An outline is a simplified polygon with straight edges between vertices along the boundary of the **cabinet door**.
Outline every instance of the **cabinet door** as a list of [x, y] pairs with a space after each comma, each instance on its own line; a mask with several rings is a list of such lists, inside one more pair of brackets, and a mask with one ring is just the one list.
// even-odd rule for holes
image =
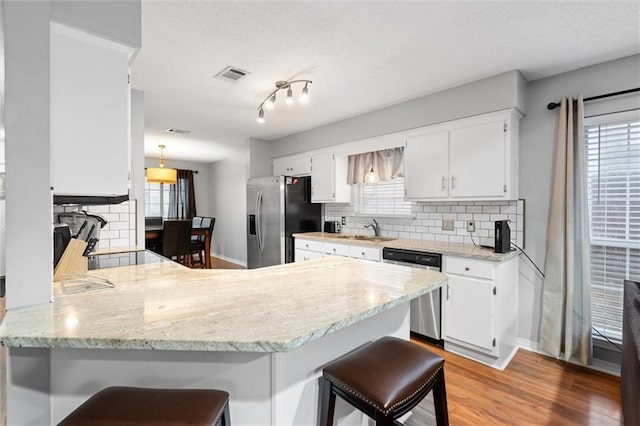
[[493, 281], [449, 275], [448, 280], [448, 288], [444, 289], [445, 308], [444, 339], [451, 338], [490, 351], [494, 352], [493, 339], [494, 335], [493, 330], [494, 319], [493, 310], [494, 299], [493, 292]]
[[380, 261], [381, 257], [381, 249], [376, 247], [351, 246], [349, 248], [349, 256], [351, 257], [368, 260]]
[[308, 261], [313, 259], [322, 258], [324, 253], [312, 251], [300, 249], [296, 249], [294, 255], [295, 262], [299, 262]]
[[303, 156], [301, 157], [296, 157], [291, 159], [290, 163], [291, 171], [291, 175], [297, 176], [308, 175], [311, 173], [311, 156]]
[[312, 197], [312, 202], [330, 202], [335, 200], [335, 163], [333, 154], [329, 152], [324, 153], [314, 154], [311, 158], [312, 169], [311, 173]]
[[51, 80], [50, 95], [51, 113], [50, 120], [51, 138], [50, 142], [51, 172], [51, 183], [55, 194], [92, 195], [123, 195], [128, 193], [130, 164], [130, 89], [128, 79], [128, 60], [131, 49], [123, 45], [58, 24], [52, 24], [50, 46], [50, 70]]
[[273, 160], [273, 175], [276, 176], [283, 175], [287, 176], [290, 175], [290, 164], [289, 166], [290, 160], [287, 158], [279, 158]]
[[501, 197], [505, 195], [504, 188], [506, 183], [505, 170], [505, 123], [502, 119], [492, 122], [451, 130], [450, 135], [450, 161], [451, 197], [455, 198], [462, 197]]
[[406, 199], [414, 199], [448, 198], [449, 194], [448, 170], [449, 154], [449, 136], [448, 131], [422, 135], [407, 139], [404, 157]]

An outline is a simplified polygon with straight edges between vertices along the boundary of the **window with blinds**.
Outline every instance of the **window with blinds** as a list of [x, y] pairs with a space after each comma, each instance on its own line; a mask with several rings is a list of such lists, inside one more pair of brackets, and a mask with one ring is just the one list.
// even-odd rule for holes
[[166, 185], [158, 183], [153, 183], [145, 182], [145, 217], [161, 217], [166, 218], [168, 217], [169, 197], [169, 185]]
[[358, 184], [356, 191], [356, 215], [385, 216], [406, 216], [411, 215], [411, 202], [404, 199], [404, 178], [400, 177], [390, 181], [380, 182], [374, 185]]
[[585, 120], [586, 167], [591, 246], [591, 268], [592, 322], [594, 328], [611, 340], [622, 341], [623, 279], [640, 280], [640, 113], [635, 111], [631, 113], [612, 114]]

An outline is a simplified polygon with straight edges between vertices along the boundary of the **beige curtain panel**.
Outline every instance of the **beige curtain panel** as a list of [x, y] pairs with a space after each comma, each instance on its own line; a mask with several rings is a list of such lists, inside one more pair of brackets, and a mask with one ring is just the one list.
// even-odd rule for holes
[[545, 266], [546, 274], [543, 289], [541, 334], [540, 341], [541, 349], [555, 357], [585, 365], [591, 364], [592, 355], [590, 273], [590, 250], [585, 171], [585, 152], [583, 128], [583, 100], [581, 95], [576, 102], [571, 99], [563, 98], [558, 113], [554, 175], [550, 213], [548, 225]]
[[364, 183], [365, 174], [369, 172], [372, 168], [378, 175], [380, 182], [387, 181], [404, 176], [403, 159], [404, 147], [396, 147], [398, 148], [387, 149], [359, 154], [351, 155], [348, 158], [348, 168], [347, 183], [350, 184]]

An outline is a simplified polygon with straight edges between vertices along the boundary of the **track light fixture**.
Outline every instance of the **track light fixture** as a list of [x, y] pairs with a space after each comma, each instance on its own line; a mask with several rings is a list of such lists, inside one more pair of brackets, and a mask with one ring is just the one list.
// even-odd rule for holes
[[278, 91], [286, 89], [287, 93], [285, 100], [286, 105], [290, 105], [294, 103], [292, 85], [296, 83], [305, 83], [304, 87], [299, 98], [300, 103], [306, 104], [309, 100], [308, 91], [308, 86], [313, 81], [301, 79], [302, 80], [281, 81], [277, 81], [275, 84], [276, 88], [266, 96], [264, 100], [259, 104], [257, 122], [260, 123], [265, 123], [264, 114], [264, 110], [273, 110], [276, 99], [276, 94]]

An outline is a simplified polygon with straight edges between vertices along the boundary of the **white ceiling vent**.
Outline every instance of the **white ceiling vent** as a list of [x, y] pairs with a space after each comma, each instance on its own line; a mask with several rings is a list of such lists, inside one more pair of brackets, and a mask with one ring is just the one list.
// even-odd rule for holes
[[236, 82], [251, 73], [232, 66], [228, 66], [214, 76], [217, 78], [223, 80], [232, 82]]
[[175, 128], [169, 128], [165, 130], [167, 131], [165, 132], [179, 134], [183, 135], [187, 135], [191, 132], [188, 130], [179, 129]]

